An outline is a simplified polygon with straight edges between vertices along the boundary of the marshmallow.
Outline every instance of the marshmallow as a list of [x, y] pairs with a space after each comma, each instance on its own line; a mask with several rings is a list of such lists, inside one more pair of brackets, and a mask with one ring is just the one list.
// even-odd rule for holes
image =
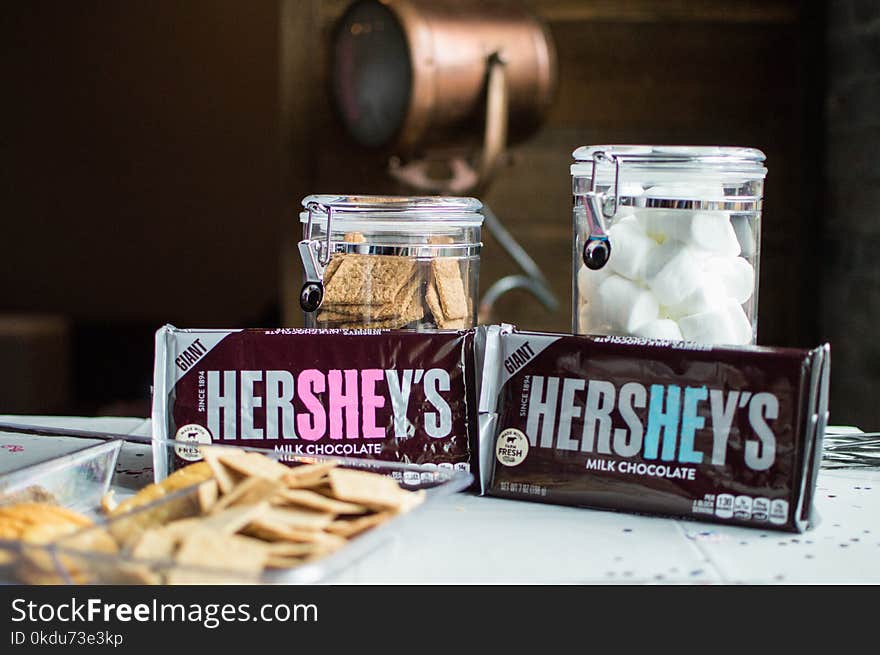
[[601, 323], [606, 323], [615, 329], [621, 330], [626, 334], [630, 334], [640, 327], [658, 318], [659, 314], [659, 306], [657, 301], [651, 293], [627, 279], [617, 275], [611, 275], [602, 282], [598, 290], [598, 302], [590, 306], [591, 322], [595, 325], [597, 321]]
[[736, 342], [736, 334], [726, 308], [721, 307], [709, 311], [681, 318], [678, 323], [685, 340], [705, 344], [732, 344]]
[[725, 305], [734, 331], [735, 339], [734, 343], [738, 345], [744, 345], [752, 342], [753, 334], [753, 328], [751, 322], [740, 304], [735, 301], [730, 301]]
[[711, 252], [729, 256], [738, 256], [741, 251], [741, 246], [727, 213], [723, 212], [697, 212], [692, 214], [687, 226], [687, 233], [683, 240], [697, 247]]
[[646, 235], [642, 231], [636, 219], [627, 216], [625, 219], [616, 223], [608, 229], [608, 237], [611, 243], [611, 254], [607, 264], [613, 272], [632, 280], [639, 280], [644, 279], [646, 262], [650, 254], [657, 246], [656, 242]]
[[740, 243], [726, 212], [694, 212], [686, 210], [656, 209], [641, 209], [636, 216], [647, 235], [659, 241], [676, 240], [690, 244], [699, 249], [712, 253], [731, 256], [739, 255], [741, 250]]
[[675, 226], [678, 212], [673, 210], [640, 208], [635, 215], [640, 224], [642, 230], [651, 238], [661, 243], [670, 238], [676, 239]]
[[577, 277], [577, 283], [579, 298], [588, 302], [592, 301], [597, 295], [599, 285], [608, 277], [611, 273], [607, 265], [597, 270], [593, 270], [581, 264]]
[[642, 325], [633, 332], [635, 336], [651, 339], [660, 339], [678, 341], [683, 339], [681, 331], [677, 323], [670, 319], [665, 319], [661, 318]]
[[724, 304], [728, 299], [729, 295], [724, 284], [719, 276], [709, 271], [700, 275], [696, 288], [679, 303], [665, 308], [666, 314], [671, 318], [675, 319], [712, 310]]
[[752, 327], [742, 308], [734, 301], [729, 300], [722, 305], [712, 310], [681, 318], [678, 323], [685, 340], [706, 344], [718, 344], [741, 345], [750, 343], [752, 338]]
[[703, 269], [707, 276], [717, 278], [723, 286], [725, 294], [740, 304], [744, 303], [753, 295], [755, 282], [755, 271], [751, 264], [746, 260], [740, 257], [710, 257], [703, 262]]
[[639, 231], [643, 232], [644, 231], [640, 222], [635, 214], [635, 208], [631, 207], [620, 207], [621, 210], [625, 209], [633, 211], [628, 211], [623, 214], [619, 212], [615, 215], [615, 225], [627, 224]]
[[702, 272], [700, 268], [700, 259], [693, 249], [677, 241], [667, 241], [650, 252], [645, 267], [646, 281], [659, 303], [668, 307], [679, 305], [695, 290], [699, 283]]

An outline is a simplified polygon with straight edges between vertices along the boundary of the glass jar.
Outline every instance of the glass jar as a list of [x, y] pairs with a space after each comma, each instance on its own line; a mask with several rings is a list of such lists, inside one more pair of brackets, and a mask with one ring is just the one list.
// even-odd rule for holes
[[648, 146], [584, 146], [573, 152], [573, 213], [575, 237], [573, 259], [573, 332], [582, 334], [621, 335], [712, 344], [754, 344], [756, 339], [761, 215], [765, 156], [760, 150], [732, 147]]
[[475, 198], [445, 197], [396, 197], [313, 195], [303, 199], [304, 210], [299, 216], [305, 232], [299, 247], [306, 279], [300, 298], [307, 328], [466, 329], [475, 325], [477, 303], [482, 204]]

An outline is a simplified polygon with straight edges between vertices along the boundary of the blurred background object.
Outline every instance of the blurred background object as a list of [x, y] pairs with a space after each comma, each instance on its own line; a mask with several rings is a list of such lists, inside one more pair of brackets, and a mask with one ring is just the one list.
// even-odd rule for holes
[[[338, 113], [350, 136], [362, 146], [383, 149], [393, 156], [390, 173], [405, 184], [429, 192], [465, 195], [484, 189], [508, 143], [520, 142], [537, 132], [552, 102], [556, 75], [555, 50], [546, 26], [519, 3], [502, 0], [488, 0], [476, 3], [465, 0], [355, 0], [337, 21], [331, 41], [331, 84]], [[432, 160], [451, 169], [453, 177], [433, 180], [429, 177]], [[448, 166], [451, 160], [458, 160], [460, 167]], [[400, 163], [400, 157], [414, 161]]]
[[69, 323], [62, 317], [49, 315], [27, 314], [0, 314], [0, 399], [0, 413], [12, 413], [31, 414], [63, 412], [71, 405], [70, 385], [71, 369]]
[[[332, 47], [338, 24], [352, 0], [201, 0], [110, 3], [19, 0], [5, 4], [0, 39], [5, 96], [0, 153], [4, 226], [0, 311], [63, 315], [70, 325], [71, 394], [68, 406], [57, 411], [147, 413], [154, 332], [164, 322], [193, 327], [300, 324], [297, 207], [304, 195], [325, 192], [411, 194], [411, 187], [388, 173], [390, 146], [383, 152], [352, 137], [335, 108]], [[880, 259], [874, 255], [879, 223], [870, 201], [876, 196], [876, 128], [871, 110], [878, 89], [877, 2], [762, 0], [684, 2], [661, 0], [529, 0], [523, 6], [547, 26], [556, 50], [558, 84], [540, 127], [505, 152], [483, 197], [536, 262], [561, 306], [549, 312], [521, 289], [500, 296], [492, 314], [525, 328], [566, 331], [570, 324], [570, 154], [576, 146], [594, 143], [666, 143], [752, 146], [766, 151], [769, 170], [764, 207], [759, 343], [806, 346], [831, 336], [835, 353], [833, 419], [870, 428], [880, 423], [880, 406], [869, 399], [880, 377], [873, 326], [880, 317]], [[482, 290], [517, 270], [516, 263], [487, 235], [480, 268]], [[403, 112], [401, 96], [390, 95], [399, 117], [369, 138], [382, 143]], [[401, 167], [418, 157], [399, 152]], [[510, 135], [521, 133], [511, 117]]]

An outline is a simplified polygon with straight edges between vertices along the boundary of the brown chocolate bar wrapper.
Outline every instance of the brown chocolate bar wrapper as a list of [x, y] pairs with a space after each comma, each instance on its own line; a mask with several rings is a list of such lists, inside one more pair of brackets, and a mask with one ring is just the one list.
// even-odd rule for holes
[[717, 347], [625, 337], [592, 337], [521, 332], [507, 326], [478, 327], [476, 349], [483, 363], [480, 373], [479, 438], [481, 490], [495, 496], [676, 517], [736, 525], [801, 532], [815, 521], [812, 504], [828, 412], [829, 345], [810, 350], [757, 347]]
[[353, 457], [470, 470], [470, 439], [476, 440], [473, 357], [473, 331], [422, 332], [380, 330], [308, 329], [184, 330], [167, 325], [157, 332], [152, 414], [155, 438], [194, 442], [192, 448], [181, 446], [169, 462], [166, 447], [155, 448], [155, 477], [161, 480], [171, 471], [201, 458], [197, 444], [205, 443], [274, 449], [283, 455]]

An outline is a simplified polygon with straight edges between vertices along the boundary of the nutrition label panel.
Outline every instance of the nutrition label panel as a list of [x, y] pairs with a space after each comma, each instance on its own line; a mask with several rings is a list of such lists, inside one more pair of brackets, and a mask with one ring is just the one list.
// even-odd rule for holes
[[717, 494], [706, 494], [703, 498], [694, 501], [692, 511], [695, 514], [713, 515], [721, 519], [729, 519], [750, 520], [760, 522], [767, 522], [777, 525], [784, 525], [789, 519], [789, 502], [784, 499], [771, 499], [764, 497], [755, 497], [747, 495]]

